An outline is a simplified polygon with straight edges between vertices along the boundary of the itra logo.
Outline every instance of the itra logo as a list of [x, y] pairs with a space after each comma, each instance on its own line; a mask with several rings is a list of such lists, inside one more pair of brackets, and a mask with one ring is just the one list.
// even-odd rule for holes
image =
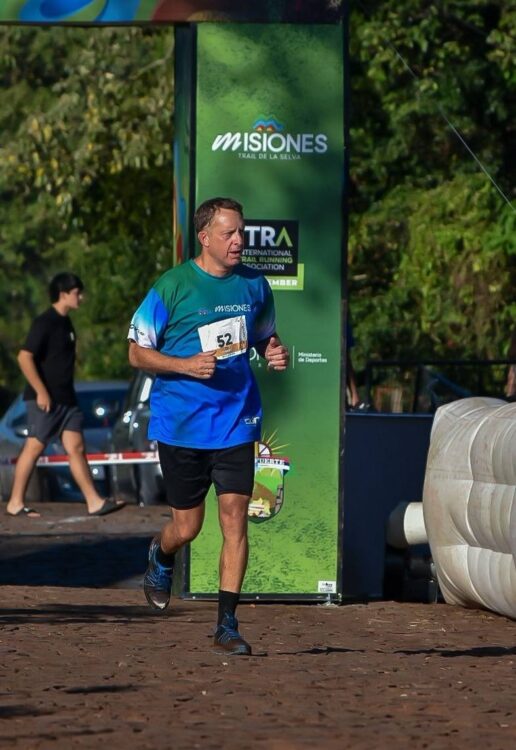
[[299, 225], [298, 220], [260, 220], [248, 219], [245, 225], [245, 244], [242, 257], [244, 263], [267, 275], [282, 276], [296, 276], [298, 271]]
[[227, 132], [216, 135], [212, 144], [212, 151], [234, 152], [239, 158], [254, 159], [281, 159], [286, 160], [299, 159], [307, 155], [320, 155], [326, 153], [328, 149], [328, 139], [325, 133], [287, 133], [285, 126], [274, 116], [265, 117], [261, 116], [253, 124], [251, 130], [240, 132]]

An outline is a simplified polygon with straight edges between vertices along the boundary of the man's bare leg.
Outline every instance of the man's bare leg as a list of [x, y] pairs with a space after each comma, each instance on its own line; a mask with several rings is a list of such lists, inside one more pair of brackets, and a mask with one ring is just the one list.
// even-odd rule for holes
[[171, 520], [162, 527], [160, 538], [161, 549], [165, 555], [171, 556], [187, 543], [194, 540], [201, 530], [204, 519], [205, 511], [205, 502], [192, 509], [182, 510], [171, 508]]
[[250, 497], [236, 494], [223, 494], [218, 497], [219, 505], [219, 521], [223, 537], [223, 543], [221, 552], [219, 569], [221, 590], [239, 593], [242, 585], [247, 567], [248, 557], [248, 506]]
[[[46, 446], [34, 437], [28, 437], [17, 460], [15, 467], [13, 484], [10, 498], [7, 504], [6, 510], [8, 514], [15, 515], [23, 509], [25, 495], [30, 478], [38, 459]], [[29, 517], [40, 517], [39, 513], [34, 511], [28, 514]]]
[[65, 450], [68, 455], [70, 468], [72, 475], [84, 497], [87, 505], [88, 513], [91, 514], [96, 512], [101, 509], [105, 501], [97, 492], [86, 456], [84, 440], [82, 433], [69, 430], [64, 430], [61, 436], [61, 440]]
[[214, 639], [214, 647], [221, 652], [236, 655], [251, 655], [252, 651], [248, 643], [243, 639], [238, 630], [238, 622], [235, 615], [248, 562], [248, 511], [250, 496], [228, 493], [219, 495], [219, 520], [223, 538], [223, 542], [220, 559], [220, 580], [218, 618]]
[[201, 530], [204, 518], [205, 506], [204, 502], [193, 509], [179, 510], [171, 507], [172, 519], [162, 529], [160, 534], [152, 540], [149, 551], [149, 563], [144, 578], [144, 592], [150, 606], [161, 611], [165, 610], [169, 603], [171, 591], [174, 560], [175, 553], [185, 544], [193, 540]]

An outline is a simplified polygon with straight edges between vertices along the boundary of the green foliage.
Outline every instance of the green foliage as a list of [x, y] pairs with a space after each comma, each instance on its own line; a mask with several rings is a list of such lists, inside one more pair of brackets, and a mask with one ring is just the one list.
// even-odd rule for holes
[[75, 318], [79, 333], [80, 358], [79, 377], [115, 377], [127, 375], [125, 335], [130, 313], [157, 274], [169, 266], [171, 255], [173, 66], [173, 34], [170, 29], [160, 32], [136, 28], [110, 29], [0, 29], [0, 84], [2, 92], [0, 167], [0, 239], [3, 247], [0, 262], [0, 382], [11, 385], [21, 382], [14, 356], [23, 340], [31, 318], [47, 305], [46, 286], [51, 275], [64, 269], [79, 273], [87, 289], [86, 303]]
[[[510, 103], [514, 100], [516, 9], [508, 3], [483, 0], [464, 2], [405, 0], [398, 3], [351, 3], [351, 78], [350, 297], [356, 337], [355, 364], [360, 368], [368, 358], [499, 357], [506, 354], [516, 312], [514, 297], [515, 212], [506, 204], [442, 118], [445, 112], [508, 195], [513, 198], [514, 170], [508, 151], [514, 134]], [[50, 276], [63, 269], [76, 271], [86, 284], [87, 301], [75, 317], [80, 343], [79, 377], [127, 376], [125, 333], [130, 313], [155, 277], [171, 262], [173, 69], [171, 29], [118, 28], [96, 29], [0, 28], [0, 133], [0, 386], [16, 389], [22, 381], [14, 358], [32, 317], [47, 305], [46, 286]]]
[[350, 40], [352, 68], [350, 243], [349, 248], [349, 295], [357, 342], [355, 359], [359, 368], [370, 358], [502, 357], [506, 355], [516, 314], [514, 262], [516, 217], [446, 123], [443, 112], [459, 130], [507, 195], [514, 189], [514, 167], [508, 155], [513, 131], [509, 102], [514, 99], [515, 68], [514, 37], [516, 10], [510, 4], [480, 0], [469, 2], [425, 2], [406, 0], [392, 7], [387, 3], [352, 5]]

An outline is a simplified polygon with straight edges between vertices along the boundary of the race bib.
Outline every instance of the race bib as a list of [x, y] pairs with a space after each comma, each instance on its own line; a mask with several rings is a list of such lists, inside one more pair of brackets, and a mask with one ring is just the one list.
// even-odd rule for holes
[[219, 359], [225, 359], [239, 355], [246, 351], [248, 347], [248, 337], [245, 316], [236, 316], [212, 323], [199, 328], [198, 331], [203, 352], [215, 350], [215, 356]]

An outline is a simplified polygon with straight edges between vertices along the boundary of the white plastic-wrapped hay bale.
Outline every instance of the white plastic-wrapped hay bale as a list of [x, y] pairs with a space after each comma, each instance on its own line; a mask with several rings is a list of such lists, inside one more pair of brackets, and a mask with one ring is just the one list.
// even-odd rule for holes
[[423, 492], [423, 509], [426, 529], [440, 587], [446, 602], [469, 607], [483, 607], [516, 619], [516, 404], [490, 398], [475, 397], [456, 401], [438, 409], [433, 424]]

